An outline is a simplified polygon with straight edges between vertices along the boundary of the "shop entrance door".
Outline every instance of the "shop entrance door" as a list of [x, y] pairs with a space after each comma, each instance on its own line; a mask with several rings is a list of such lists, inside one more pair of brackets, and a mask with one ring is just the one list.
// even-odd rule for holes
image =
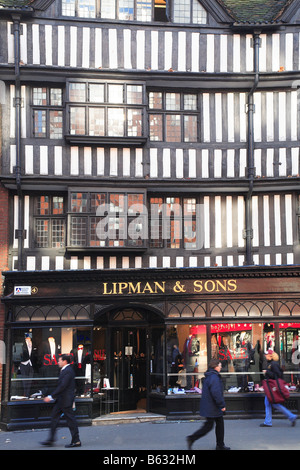
[[147, 404], [147, 369], [148, 365], [147, 356], [147, 338], [146, 327], [124, 327], [120, 328], [113, 328], [112, 343], [114, 360], [113, 365], [113, 380], [114, 386], [119, 388], [120, 410], [134, 410], [139, 409], [146, 410]]

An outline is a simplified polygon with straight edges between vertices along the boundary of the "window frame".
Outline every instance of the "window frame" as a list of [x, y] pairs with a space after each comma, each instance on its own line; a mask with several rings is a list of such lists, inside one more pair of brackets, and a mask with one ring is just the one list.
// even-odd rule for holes
[[[146, 93], [146, 87], [145, 82], [137, 81], [129, 81], [123, 82], [116, 80], [101, 80], [71, 79], [67, 80], [66, 103], [66, 112], [67, 120], [65, 137], [67, 141], [77, 143], [93, 143], [121, 145], [138, 145], [144, 145], [147, 140], [147, 124]], [[92, 109], [104, 110], [104, 120], [103, 133], [98, 135], [92, 134], [89, 123], [89, 114]], [[110, 132], [109, 121], [110, 110], [114, 111], [118, 110], [124, 113], [124, 124], [123, 131], [115, 134]], [[84, 123], [82, 119], [82, 128], [84, 128], [84, 133], [77, 133], [72, 131], [72, 127], [71, 112], [76, 108], [84, 110]], [[121, 103], [109, 101], [109, 86], [122, 86], [123, 98]], [[84, 89], [85, 99], [73, 100], [70, 91], [71, 84], [82, 84]], [[103, 101], [92, 101], [90, 91], [92, 85], [100, 85], [104, 87], [104, 97]], [[140, 93], [141, 101], [137, 103], [130, 102], [127, 98], [129, 89], [134, 86], [142, 88]], [[129, 116], [134, 111], [141, 116], [137, 120], [139, 131], [134, 131], [134, 125], [131, 126]]]
[[[148, 105], [147, 109], [148, 115], [149, 139], [150, 143], [161, 142], [166, 142], [170, 144], [182, 143], [186, 144], [193, 143], [200, 143], [200, 100], [199, 93], [193, 91], [187, 92], [179, 91], [152, 90], [148, 90]], [[168, 118], [173, 116], [180, 120], [180, 139], [174, 140], [168, 138], [169, 133], [168, 122]], [[194, 139], [187, 139], [188, 133], [185, 127], [185, 117], [194, 117], [195, 119], [196, 132], [197, 134]], [[179, 108], [175, 109], [169, 108], [167, 104], [167, 95], [177, 94], [180, 95]], [[151, 107], [151, 101], [150, 97], [151, 93], [162, 94], [161, 107]], [[196, 108], [192, 109], [185, 108], [184, 99], [190, 95], [195, 96], [196, 100], [195, 102]], [[155, 125], [161, 133], [161, 139], [156, 137], [152, 132], [151, 118], [154, 120], [160, 118], [161, 128], [159, 123]]]
[[[197, 245], [197, 231], [195, 231], [195, 242], [189, 242], [189, 237], [186, 238], [186, 223], [191, 221], [190, 217], [186, 218], [185, 207], [190, 204], [192, 199], [195, 206], [195, 211], [192, 217], [192, 224], [197, 222], [197, 204], [199, 204], [199, 199], [194, 196], [175, 195], [153, 195], [149, 197], [149, 249], [183, 250], [198, 250]], [[160, 212], [153, 213], [152, 206], [154, 204], [162, 205], [162, 211]], [[152, 223], [158, 220], [158, 226], [156, 223], [156, 233], [160, 234], [158, 238], [152, 238], [154, 229]], [[171, 235], [179, 232], [180, 239], [174, 237], [174, 241], [172, 243]], [[164, 223], [163, 219], [168, 220], [168, 216], [169, 218], [170, 225]], [[180, 213], [176, 210], [178, 203], [180, 207]], [[194, 246], [189, 246], [189, 243], [194, 243]], [[175, 207], [175, 211], [171, 209], [171, 206]], [[151, 202], [156, 198], [157, 202]], [[168, 201], [168, 199], [174, 199], [174, 201]], [[166, 231], [170, 238], [166, 237]], [[161, 203], [157, 201], [161, 199]], [[158, 213], [158, 217], [154, 215]]]
[[[38, 139], [47, 139], [53, 141], [58, 140], [62, 140], [64, 137], [64, 91], [62, 87], [58, 87], [45, 85], [46, 86], [38, 87], [33, 86], [31, 89], [31, 100], [32, 134], [33, 138]], [[51, 137], [51, 113], [57, 111], [61, 113], [61, 136]], [[44, 135], [37, 135], [36, 131], [35, 116], [36, 112], [45, 112], [45, 131]], [[46, 89], [46, 96], [47, 104], [36, 104], [34, 101], [34, 90], [39, 88]], [[61, 105], [51, 104], [51, 90], [61, 90]]]
[[[142, 196], [143, 209], [146, 207], [146, 190], [141, 188], [131, 189], [125, 188], [120, 191], [105, 187], [100, 190], [84, 188], [69, 188], [68, 201], [68, 216], [67, 245], [66, 247], [67, 251], [105, 251], [145, 251], [147, 248], [147, 240], [142, 238], [138, 243], [130, 243], [130, 238], [128, 235], [129, 224], [139, 217], [143, 220], [144, 227], [147, 227], [148, 220], [146, 212], [130, 215], [128, 208], [128, 196], [137, 194]], [[114, 195], [124, 196], [124, 210], [116, 213], [115, 220], [120, 220], [124, 219], [126, 225], [124, 225], [127, 234], [127, 238], [115, 238], [116, 243], [121, 239], [124, 243], [119, 245], [115, 243], [111, 245], [108, 238], [93, 246], [91, 244], [92, 240], [91, 227], [92, 219], [98, 217], [100, 218], [93, 223], [99, 223], [101, 217], [104, 221], [107, 216], [113, 218], [113, 212], [104, 212], [101, 216], [97, 216], [95, 210], [93, 211], [91, 203], [93, 194], [105, 195], [105, 204], [110, 204], [109, 196]], [[86, 232], [85, 244], [72, 244], [72, 218], [82, 219], [85, 220], [85, 234]], [[87, 202], [86, 211], [82, 212], [72, 211], [72, 194], [87, 194]]]
[[[41, 194], [33, 197], [33, 242], [34, 248], [39, 249], [57, 249], [55, 250], [65, 249], [66, 243], [66, 203], [65, 196], [61, 194]], [[47, 235], [47, 246], [39, 246], [37, 236], [37, 222], [43, 220], [49, 222], [48, 226]], [[62, 239], [59, 246], [53, 246], [54, 241], [53, 238], [53, 222], [57, 220], [62, 221], [63, 234]], [[38, 205], [38, 199], [42, 197], [49, 197], [49, 214], [39, 214], [37, 209]], [[55, 197], [62, 198], [62, 203], [63, 205], [61, 214], [56, 214], [53, 212], [54, 200]]]

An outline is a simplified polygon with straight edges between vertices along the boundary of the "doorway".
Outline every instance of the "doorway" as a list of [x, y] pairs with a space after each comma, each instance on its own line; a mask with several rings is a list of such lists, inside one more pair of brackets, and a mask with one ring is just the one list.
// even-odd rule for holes
[[147, 410], [147, 372], [148, 366], [147, 355], [147, 336], [146, 327], [133, 327], [112, 328], [112, 349], [114, 358], [113, 365], [113, 382], [115, 386], [119, 388], [120, 394], [120, 410]]

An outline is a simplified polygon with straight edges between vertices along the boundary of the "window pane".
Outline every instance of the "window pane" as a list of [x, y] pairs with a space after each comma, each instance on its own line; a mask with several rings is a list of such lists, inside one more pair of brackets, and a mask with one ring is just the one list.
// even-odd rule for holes
[[49, 239], [49, 220], [47, 219], [37, 219], [36, 222], [36, 246], [40, 248], [46, 248], [48, 247]]
[[86, 218], [80, 217], [72, 217], [71, 220], [71, 246], [86, 246], [87, 225], [87, 221]]
[[93, 212], [97, 210], [97, 209], [100, 205], [104, 205], [106, 201], [106, 198], [104, 193], [91, 193], [90, 198], [91, 212]]
[[137, 15], [137, 20], [142, 21], [151, 21], [152, 19], [152, 0], [138, 0], [136, 1]]
[[166, 115], [166, 141], [171, 142], [180, 142], [181, 140], [181, 116], [179, 115]]
[[64, 221], [61, 219], [55, 219], [53, 220], [52, 221], [52, 248], [59, 248], [64, 247]]
[[50, 91], [50, 105], [53, 106], [62, 106], [62, 90], [58, 88], [51, 88]]
[[65, 16], [75, 16], [75, 0], [62, 0], [62, 15]]
[[123, 99], [123, 85], [108, 85], [108, 102], [114, 104], [123, 104], [124, 100]]
[[105, 126], [104, 109], [102, 108], [90, 108], [89, 111], [89, 135], [92, 136], [104, 136], [105, 134]]
[[119, 19], [124, 20], [133, 20], [134, 18], [134, 0], [119, 0]]
[[89, 87], [89, 100], [90, 102], [99, 103], [103, 103], [104, 101], [104, 85], [100, 84], [90, 84]]
[[142, 134], [142, 110], [140, 109], [128, 109], [127, 112], [127, 135], [130, 136], [136, 137], [137, 136], [141, 136]]
[[197, 110], [197, 95], [193, 94], [184, 94], [184, 109], [187, 110]]
[[48, 196], [41, 196], [37, 198], [36, 214], [39, 215], [49, 215], [50, 213], [50, 197]]
[[124, 123], [125, 119], [124, 114], [124, 109], [120, 108], [109, 108], [108, 111], [108, 134], [109, 136], [122, 137], [124, 136]]
[[143, 87], [138, 85], [128, 85], [127, 88], [127, 104], [143, 104]]
[[39, 106], [44, 106], [48, 104], [47, 101], [47, 88], [33, 88], [33, 104]]
[[54, 196], [53, 199], [53, 205], [52, 214], [56, 214], [55, 215], [59, 214], [63, 214], [64, 210], [63, 199], [63, 197], [59, 196]]
[[199, 2], [198, 0], [191, 0], [193, 1], [192, 5], [193, 9], [193, 17], [192, 19], [194, 24], [206, 24], [207, 22], [207, 12]]
[[70, 134], [75, 135], [83, 135], [86, 133], [85, 126], [85, 108], [77, 107], [71, 107], [70, 110]]
[[143, 194], [129, 194], [128, 197], [128, 214], [130, 214], [138, 212], [143, 213], [144, 211], [144, 205]]
[[46, 111], [44, 110], [35, 110], [34, 113], [34, 133], [35, 137], [46, 137]]
[[166, 93], [166, 106], [165, 106], [167, 110], [180, 110], [180, 93]]
[[105, 246], [105, 240], [100, 240], [97, 234], [97, 226], [101, 219], [100, 217], [91, 217], [90, 222], [90, 241], [89, 246], [94, 247], [101, 246]]
[[184, 201], [184, 249], [196, 249], [197, 247], [196, 219], [196, 199], [192, 198], [185, 198]]
[[50, 111], [49, 117], [50, 121], [50, 139], [61, 139], [63, 135], [63, 112], [61, 111]]
[[101, 0], [101, 17], [103, 18], [107, 18], [112, 19], [116, 18], [115, 1], [116, 0]]
[[95, 0], [78, 0], [78, 17], [93, 18], [95, 18], [96, 14], [95, 4]]
[[174, 0], [174, 9], [173, 18], [174, 22], [181, 23], [190, 23], [190, 7], [191, 9], [190, 1], [192, 0]]
[[158, 115], [153, 114], [149, 114], [149, 124], [150, 140], [153, 141], [162, 141], [163, 139], [163, 119], [162, 115], [156, 114]]
[[88, 194], [86, 193], [72, 193], [71, 196], [71, 212], [75, 212], [80, 213], [87, 212], [88, 200]]
[[197, 140], [197, 116], [193, 115], [191, 116], [184, 116], [184, 141], [187, 142], [196, 142]]
[[162, 97], [162, 93], [160, 92], [150, 92], [149, 95], [149, 108], [152, 109], [162, 109], [163, 100]]
[[70, 83], [69, 86], [69, 100], [72, 102], [86, 102], [86, 85], [83, 83]]
[[110, 194], [109, 198], [110, 204], [110, 213], [123, 213], [125, 209], [125, 196], [122, 194]]
[[108, 245], [111, 247], [121, 246], [125, 246], [125, 239], [127, 239], [127, 233], [126, 218], [122, 217], [109, 217], [108, 228], [109, 233], [108, 238]]

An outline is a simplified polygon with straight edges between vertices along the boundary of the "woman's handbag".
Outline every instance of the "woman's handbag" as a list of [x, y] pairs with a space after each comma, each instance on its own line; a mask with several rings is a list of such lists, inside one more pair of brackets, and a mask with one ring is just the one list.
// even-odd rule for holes
[[271, 404], [277, 404], [282, 403], [289, 398], [290, 394], [289, 389], [288, 391], [287, 384], [282, 379], [278, 378], [279, 379], [266, 379], [262, 381], [263, 388], [268, 400]]

